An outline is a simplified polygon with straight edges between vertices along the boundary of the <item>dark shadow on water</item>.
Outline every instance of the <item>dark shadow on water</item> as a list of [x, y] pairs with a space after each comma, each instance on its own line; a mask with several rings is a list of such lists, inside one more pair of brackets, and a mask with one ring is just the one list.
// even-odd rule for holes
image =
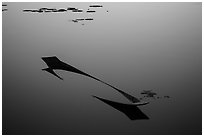
[[96, 98], [101, 101], [114, 108], [123, 113], [131, 120], [139, 120], [146, 119], [146, 120], [150, 118], [144, 114], [137, 106], [138, 105], [130, 104], [125, 104], [112, 101], [108, 100], [95, 96], [92, 97]]
[[112, 85], [105, 82], [93, 76], [91, 76], [91, 75], [80, 70], [75, 67], [61, 61], [55, 56], [50, 56], [52, 57], [42, 57], [42, 59], [47, 65], [49, 67], [41, 70], [44, 70], [48, 72], [62, 80], [62, 78], [56, 74], [53, 70], [62, 70], [71, 72], [83, 75], [93, 79], [102, 83], [114, 89], [124, 96], [127, 99], [131, 102], [134, 103], [140, 102], [140, 100], [133, 96], [119, 89], [114, 86], [112, 86]]
[[63, 70], [72, 72], [87, 76], [92, 78], [97, 79], [88, 74], [83, 72], [80, 70], [76, 68], [61, 61], [56, 57], [54, 56], [52, 57], [42, 57], [42, 60], [47, 64], [50, 69], [55, 70]]
[[53, 71], [54, 70], [50, 68], [46, 68], [41, 70], [47, 71], [47, 72], [52, 74], [62, 80], [64, 79], [62, 78]]

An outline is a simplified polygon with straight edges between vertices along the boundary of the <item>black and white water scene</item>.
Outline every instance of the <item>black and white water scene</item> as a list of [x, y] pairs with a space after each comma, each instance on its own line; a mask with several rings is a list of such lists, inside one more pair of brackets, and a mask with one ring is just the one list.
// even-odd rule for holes
[[202, 2], [163, 3], [117, 2], [41, 2], [2, 2], [2, 135], [9, 135], [198, 135], [202, 134]]

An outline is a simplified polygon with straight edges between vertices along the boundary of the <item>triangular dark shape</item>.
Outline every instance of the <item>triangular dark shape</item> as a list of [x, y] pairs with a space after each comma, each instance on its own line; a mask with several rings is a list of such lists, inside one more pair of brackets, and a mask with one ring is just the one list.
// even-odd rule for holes
[[96, 98], [110, 106], [125, 114], [130, 120], [136, 120], [149, 119], [148, 116], [145, 115], [137, 106], [138, 105], [130, 104], [125, 104], [112, 101], [108, 100], [95, 96], [92, 97]]
[[41, 70], [47, 71], [47, 72], [52, 74], [62, 80], [64, 79], [62, 78], [53, 71], [53, 69], [47, 68]]

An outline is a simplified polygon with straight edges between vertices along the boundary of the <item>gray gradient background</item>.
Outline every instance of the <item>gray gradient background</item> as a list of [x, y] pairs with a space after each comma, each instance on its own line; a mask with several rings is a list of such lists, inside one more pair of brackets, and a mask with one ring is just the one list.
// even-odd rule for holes
[[[35, 9], [43, 7], [64, 8], [71, 6], [84, 9], [87, 9], [91, 3], [8, 3], [8, 11], [2, 13], [3, 81], [3, 133], [6, 134], [201, 134], [202, 120], [202, 51], [202, 3], [101, 3], [104, 7], [100, 9], [94, 14], [88, 16], [87, 13], [46, 13], [42, 14], [34, 13], [23, 13], [22, 9]], [[90, 96], [94, 95], [119, 102], [128, 103], [128, 101], [114, 90], [100, 83], [89, 78], [72, 73], [61, 71], [56, 72], [66, 80], [62, 81], [51, 75], [41, 70], [47, 65], [41, 60], [41, 56], [52, 56], [55, 55], [63, 61], [71, 64], [95, 76], [120, 88], [128, 93], [140, 97], [141, 90], [146, 89], [152, 89], [161, 96], [168, 95], [173, 98], [167, 99], [152, 100], [150, 104], [139, 108], [150, 117], [150, 120], [145, 120], [131, 121], [124, 114], [97, 100]], [[91, 17], [95, 18], [92, 22], [88, 22], [83, 26], [68, 21], [78, 17]], [[105, 12], [109, 9], [109, 13]]]

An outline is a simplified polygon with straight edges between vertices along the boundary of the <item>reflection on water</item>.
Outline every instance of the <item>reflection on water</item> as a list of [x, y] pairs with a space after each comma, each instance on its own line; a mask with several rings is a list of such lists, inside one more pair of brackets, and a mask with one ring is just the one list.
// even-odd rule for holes
[[[202, 120], [202, 62], [202, 3], [101, 3], [97, 4], [91, 3], [11, 3], [7, 2], [2, 5], [2, 9], [9, 9], [2, 12], [2, 45], [3, 59], [2, 74], [3, 78], [2, 85], [2, 127], [3, 134], [124, 134], [201, 134]], [[89, 72], [83, 75], [92, 78], [91, 79], [63, 71], [59, 72], [64, 81], [58, 79], [50, 76], [39, 69], [44, 68], [45, 63], [40, 60], [40, 57], [54, 55], [80, 69], [78, 73]], [[143, 107], [133, 109], [141, 118], [147, 116], [149, 120], [129, 120], [128, 118], [135, 119], [131, 109], [136, 107], [125, 107], [117, 102], [127, 104], [138, 101], [134, 96], [139, 97], [142, 101], [150, 101], [151, 103]], [[58, 75], [55, 70], [48, 65], [44, 70], [58, 77]], [[142, 89], [154, 89], [153, 93], [141, 94]], [[91, 98], [91, 95], [97, 95], [97, 99]], [[97, 11], [91, 13], [85, 11]], [[110, 98], [108, 100], [99, 97]], [[102, 5], [100, 6], [89, 6], [91, 5]], [[83, 10], [83, 12], [76, 12], [79, 10]], [[146, 97], [140, 98], [143, 94]], [[117, 85], [119, 88], [111, 85]], [[116, 91], [122, 94], [116, 94]], [[94, 79], [100, 82], [93, 81]], [[102, 81], [104, 78], [106, 82]]]
[[95, 96], [92, 97], [96, 98], [112, 107], [125, 114], [128, 118], [132, 120], [136, 120], [149, 119], [137, 106], [138, 105], [130, 104], [125, 104], [112, 101], [105, 99]]
[[78, 69], [77, 68], [70, 65], [61, 61], [55, 56], [50, 56], [52, 57], [42, 57], [42, 59], [48, 66], [49, 67], [41, 70], [44, 70], [52, 74], [62, 80], [64, 80], [61, 77], [56, 74], [53, 70], [63, 70], [72, 72], [83, 75], [89, 77], [106, 85], [116, 90], [117, 91], [131, 102], [134, 103], [140, 102], [140, 100], [133, 96], [113, 86], [112, 85], [97, 78]]

